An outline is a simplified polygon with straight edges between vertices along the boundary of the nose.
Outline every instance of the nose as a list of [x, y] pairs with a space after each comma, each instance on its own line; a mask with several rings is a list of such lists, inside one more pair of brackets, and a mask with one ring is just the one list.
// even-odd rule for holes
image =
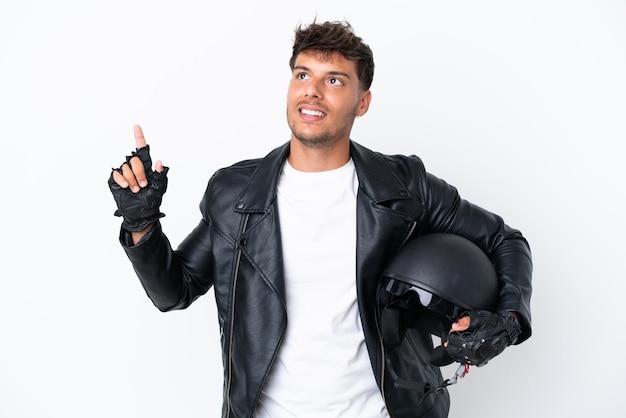
[[305, 97], [310, 98], [321, 99], [322, 97], [321, 89], [318, 82], [314, 80], [311, 80], [306, 86], [304, 91]]

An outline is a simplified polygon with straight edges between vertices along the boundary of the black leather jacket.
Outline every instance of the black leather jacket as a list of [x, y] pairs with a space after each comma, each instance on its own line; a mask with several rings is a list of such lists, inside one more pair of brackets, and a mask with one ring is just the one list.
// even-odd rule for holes
[[[284, 335], [287, 322], [280, 227], [276, 204], [276, 185], [281, 167], [289, 151], [288, 142], [261, 159], [244, 161], [218, 171], [211, 178], [200, 206], [203, 219], [174, 252], [158, 224], [135, 246], [128, 245], [128, 234], [123, 231], [120, 238], [146, 292], [157, 308], [163, 311], [185, 308], [213, 286], [218, 310], [224, 371], [223, 417], [251, 417]], [[441, 371], [428, 361], [432, 346], [431, 336], [411, 329], [400, 347], [389, 350], [383, 345], [379, 328], [377, 298], [379, 277], [387, 261], [406, 240], [434, 231], [459, 234], [478, 244], [493, 260], [502, 283], [499, 309], [519, 312], [524, 330], [518, 343], [530, 336], [531, 257], [527, 242], [518, 231], [510, 228], [499, 217], [461, 199], [455, 188], [426, 172], [420, 159], [414, 156], [390, 156], [373, 152], [353, 142], [350, 149], [360, 183], [357, 199], [357, 295], [362, 324], [373, 372], [392, 418], [415, 417], [446, 417], [450, 400], [446, 391], [420, 400], [420, 396], [411, 390], [394, 388], [387, 364], [391, 361], [395, 372], [403, 378], [438, 385], [442, 380]], [[320, 309], [324, 309], [325, 302], [320, 300]]]

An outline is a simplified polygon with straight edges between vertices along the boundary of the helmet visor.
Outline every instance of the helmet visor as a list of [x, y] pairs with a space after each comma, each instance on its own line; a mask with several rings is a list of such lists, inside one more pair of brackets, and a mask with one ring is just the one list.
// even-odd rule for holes
[[426, 290], [399, 280], [388, 277], [386, 277], [384, 287], [386, 291], [398, 297], [406, 297], [417, 302], [415, 308], [421, 308], [426, 309], [438, 315], [443, 316], [453, 322], [466, 310]]

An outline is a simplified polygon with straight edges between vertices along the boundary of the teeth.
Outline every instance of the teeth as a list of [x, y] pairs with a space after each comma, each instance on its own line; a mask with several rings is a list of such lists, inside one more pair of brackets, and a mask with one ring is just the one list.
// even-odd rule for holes
[[310, 110], [306, 109], [302, 109], [301, 111], [303, 114], [312, 116], [323, 117], [324, 115], [324, 113], [319, 111]]

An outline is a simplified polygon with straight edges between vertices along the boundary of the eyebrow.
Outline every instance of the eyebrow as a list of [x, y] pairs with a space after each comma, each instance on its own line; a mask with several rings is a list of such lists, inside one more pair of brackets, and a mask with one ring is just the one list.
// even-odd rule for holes
[[[342, 76], [349, 79], [351, 78], [349, 74], [341, 71], [330, 71], [326, 74], [336, 76]], [[309, 68], [305, 66], [299, 65], [294, 67], [294, 71], [297, 70], [301, 70], [309, 72], [311, 71], [310, 68]]]

